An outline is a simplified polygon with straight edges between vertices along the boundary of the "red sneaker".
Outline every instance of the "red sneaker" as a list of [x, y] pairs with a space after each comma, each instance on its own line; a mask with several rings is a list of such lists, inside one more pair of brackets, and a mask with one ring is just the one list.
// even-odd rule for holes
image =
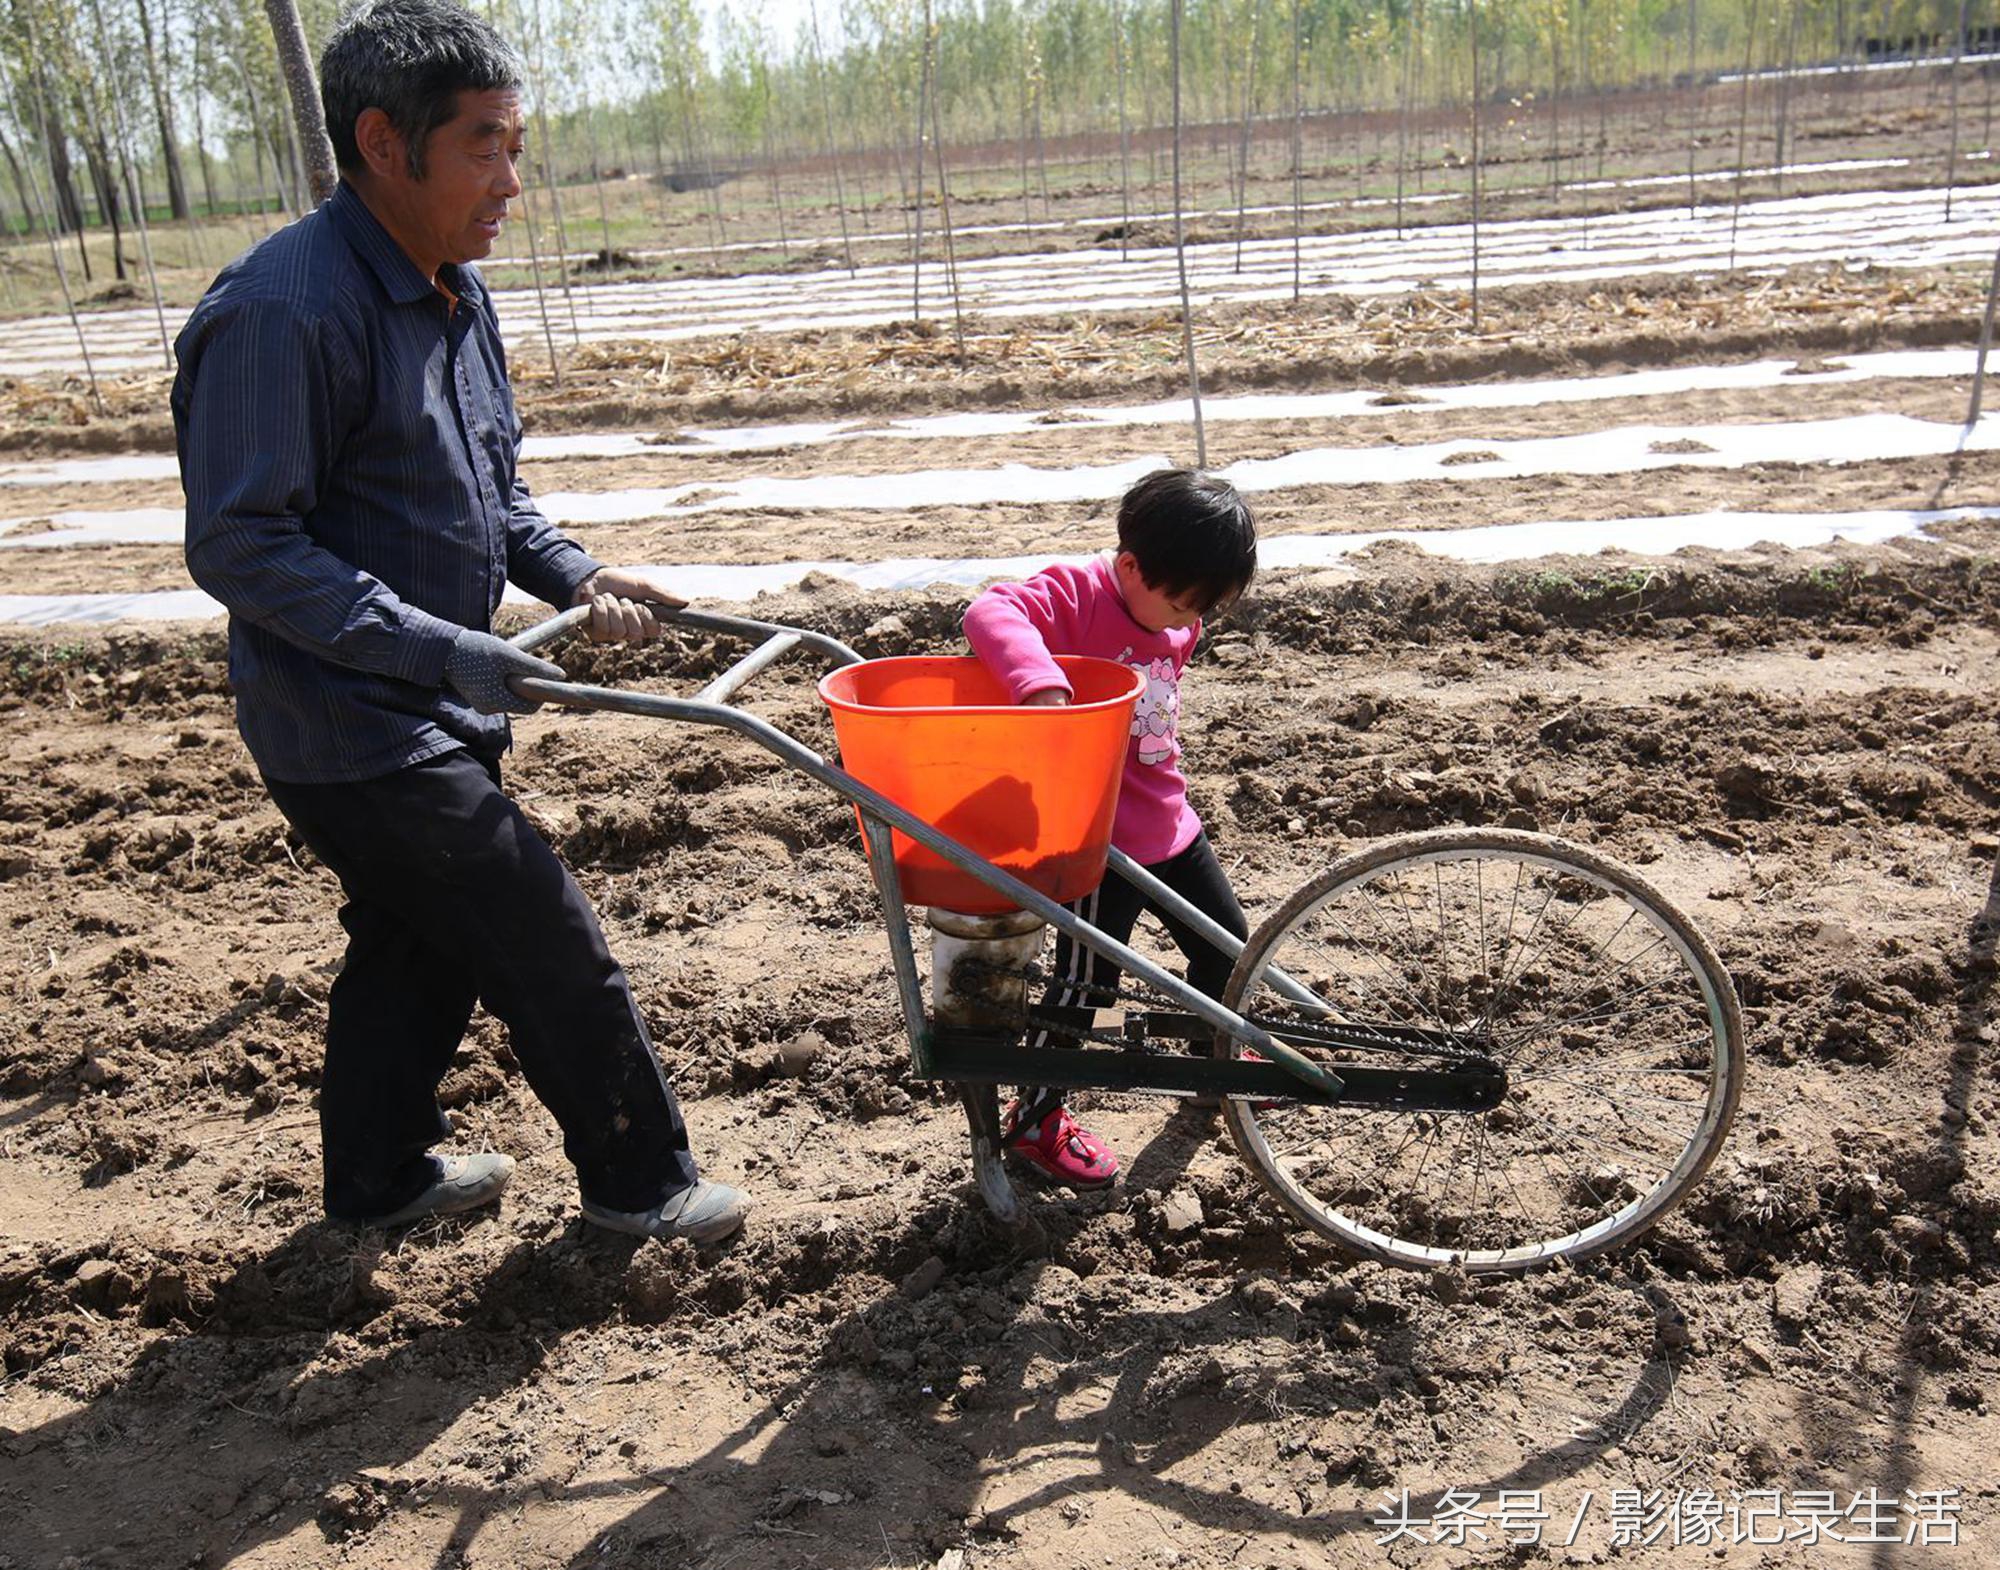
[[1076, 1123], [1067, 1108], [1059, 1105], [1047, 1113], [1038, 1124], [1022, 1130], [1013, 1127], [1020, 1103], [1010, 1103], [1002, 1127], [1002, 1146], [1010, 1155], [1049, 1180], [1083, 1190], [1109, 1187], [1115, 1180], [1119, 1167], [1118, 1158], [1108, 1145]]
[[[1251, 1110], [1261, 1113], [1267, 1112], [1283, 1104], [1283, 1098], [1262, 1098], [1251, 1101]], [[1245, 1048], [1240, 1055], [1243, 1061], [1259, 1063], [1265, 1063], [1269, 1061], [1265, 1056], [1253, 1049]]]

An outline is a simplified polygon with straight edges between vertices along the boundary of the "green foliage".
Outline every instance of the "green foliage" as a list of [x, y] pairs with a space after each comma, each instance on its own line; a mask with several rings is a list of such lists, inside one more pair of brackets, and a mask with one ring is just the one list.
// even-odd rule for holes
[[[1470, 89], [1474, 26], [1486, 87], [1504, 111], [1583, 84], [1614, 89], [1668, 81], [1681, 74], [1849, 57], [1862, 33], [1947, 35], [1958, 20], [1955, 0], [1697, 0], [1565, 0], [1183, 0], [1181, 79], [1187, 122], [1212, 127], [1289, 111], [1295, 36], [1306, 109], [1464, 107]], [[581, 171], [586, 145], [654, 145], [665, 127], [683, 160], [756, 161], [766, 148], [816, 150], [826, 138], [809, 22], [778, 37], [755, 0], [729, 0], [717, 10], [695, 0], [471, 0], [529, 55], [530, 87], [557, 146], [540, 151], [553, 171]], [[1121, 60], [1131, 123], [1139, 129], [1166, 119], [1170, 0], [933, 0], [938, 103], [948, 143], [1106, 132], [1116, 127]], [[150, 0], [168, 92], [179, 109], [184, 156], [228, 172], [223, 197], [253, 164], [288, 179], [289, 131], [264, 0]], [[144, 77], [135, 0], [97, 0], [108, 20], [100, 33], [89, 0], [0, 0], [0, 125], [13, 149], [38, 153], [42, 102], [58, 111], [57, 134], [103, 163], [107, 74], [115, 66], [133, 100]], [[924, 0], [814, 0], [836, 139], [872, 149], [907, 146], [915, 128]], [[159, 158], [157, 118], [133, 101], [127, 116], [142, 159]], [[342, 0], [300, 0], [309, 40], [322, 45]]]
[[1513, 580], [1522, 598], [1540, 602], [1554, 601], [1584, 606], [1612, 605], [1635, 610], [1643, 596], [1658, 585], [1658, 571], [1642, 566], [1634, 565], [1602, 572], [1571, 573], [1551, 568], [1541, 568]]

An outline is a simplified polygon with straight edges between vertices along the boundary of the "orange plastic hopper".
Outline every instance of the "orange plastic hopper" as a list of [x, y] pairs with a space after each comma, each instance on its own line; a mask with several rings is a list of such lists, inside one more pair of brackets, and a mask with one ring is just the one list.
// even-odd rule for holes
[[[1067, 706], [1017, 706], [979, 659], [968, 657], [901, 657], [862, 662], [831, 672], [818, 685], [831, 712], [842, 764], [852, 775], [989, 861], [1060, 903], [1076, 899], [1102, 880], [1135, 706], [1144, 686], [1142, 673], [1108, 659], [1057, 657], [1073, 687], [1073, 701]], [[896, 832], [893, 851], [906, 903], [993, 915], [1016, 907], [978, 879]]]

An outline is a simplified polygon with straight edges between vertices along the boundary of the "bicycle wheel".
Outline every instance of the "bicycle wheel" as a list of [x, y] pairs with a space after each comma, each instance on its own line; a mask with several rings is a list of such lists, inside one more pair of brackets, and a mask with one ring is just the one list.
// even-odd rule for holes
[[[1561, 1255], [1575, 1259], [1619, 1245], [1652, 1225], [1688, 1192], [1720, 1150], [1739, 1098], [1744, 1068], [1740, 1008], [1727, 972], [1689, 919], [1636, 875], [1590, 851], [1534, 832], [1452, 829], [1399, 836], [1343, 859], [1294, 894], [1249, 940], [1230, 979], [1226, 1003], [1268, 1029], [1342, 1036], [1355, 1045], [1300, 1047], [1321, 1061], [1420, 1070], [1485, 1059], [1505, 1072], [1506, 1093], [1490, 1110], [1465, 1112], [1227, 1099], [1223, 1112], [1237, 1148], [1283, 1205], [1308, 1226], [1367, 1257], [1415, 1268], [1457, 1263], [1470, 1272], [1516, 1271]], [[1223, 1035], [1216, 1054], [1235, 1056], [1240, 1044]]]

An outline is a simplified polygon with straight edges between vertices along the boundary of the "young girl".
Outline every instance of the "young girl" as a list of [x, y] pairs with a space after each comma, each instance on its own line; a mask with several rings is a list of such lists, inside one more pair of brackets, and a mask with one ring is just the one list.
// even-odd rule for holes
[[[1178, 736], [1179, 677], [1200, 636], [1203, 617], [1232, 603], [1247, 588], [1256, 568], [1255, 525], [1248, 507], [1229, 483], [1193, 470], [1163, 470], [1141, 479], [1119, 504], [1117, 548], [1080, 567], [1055, 565], [1020, 583], [995, 584], [974, 600], [963, 624], [973, 650], [1021, 704], [1065, 704], [1071, 695], [1055, 654], [1111, 658], [1144, 674], [1113, 827], [1112, 843], [1176, 893], [1238, 937], [1247, 934], [1246, 920], [1187, 797]], [[1055, 1089], [1026, 1087], [1007, 1111], [1002, 1140], [1011, 1155], [1052, 1179], [1079, 1188], [1101, 1188], [1115, 1180], [1119, 1160], [1106, 1144], [1076, 1123]], [[1123, 879], [1111, 876], [1069, 908], [1121, 943], [1128, 939], [1141, 908], [1152, 908], [1187, 959], [1189, 983], [1209, 996], [1221, 996], [1233, 962], [1176, 918], [1160, 910]], [[1059, 933], [1055, 951], [1056, 981], [1042, 999], [1040, 1011], [1087, 1011], [1106, 1001], [1120, 969]], [[1031, 1044], [1047, 1045], [1050, 1033], [1044, 1027]]]

